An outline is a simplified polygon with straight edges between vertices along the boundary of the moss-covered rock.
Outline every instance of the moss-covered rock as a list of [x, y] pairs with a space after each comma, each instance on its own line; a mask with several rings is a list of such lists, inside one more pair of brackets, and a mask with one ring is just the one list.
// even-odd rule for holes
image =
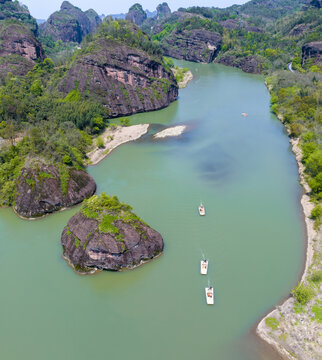
[[72, 206], [77, 204], [88, 198], [94, 194], [96, 189], [96, 185], [92, 177], [83, 170], [78, 170], [64, 166], [57, 167], [55, 166], [40, 165], [37, 167], [22, 169], [21, 173], [17, 181], [14, 210], [21, 216], [27, 218], [33, 218], [42, 216], [59, 210], [63, 208]]
[[123, 269], [134, 268], [160, 254], [163, 250], [164, 246], [162, 236], [156, 231], [151, 228], [130, 210], [133, 210], [129, 205], [121, 203], [116, 196], [110, 197], [104, 193], [99, 196], [96, 195], [85, 201], [80, 211], [70, 219], [61, 236], [61, 241], [63, 248], [63, 255], [69, 263], [76, 271], [84, 273], [93, 271], [93, 269], [110, 270], [117, 271]]

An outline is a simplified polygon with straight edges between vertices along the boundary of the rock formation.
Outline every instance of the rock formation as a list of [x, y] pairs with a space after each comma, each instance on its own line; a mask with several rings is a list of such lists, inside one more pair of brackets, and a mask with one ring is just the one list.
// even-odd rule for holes
[[155, 110], [168, 106], [170, 102], [176, 100], [178, 93], [178, 88], [173, 74], [165, 69], [161, 62], [150, 56], [142, 50], [127, 46], [123, 43], [104, 37], [99, 37], [90, 46], [91, 51], [86, 51], [76, 59], [67, 73], [59, 85], [59, 90], [67, 94], [67, 93], [75, 88], [75, 82], [78, 82], [78, 88], [83, 96], [90, 96], [94, 97], [106, 107], [111, 117], [122, 116], [140, 112]]
[[322, 60], [322, 41], [315, 41], [317, 42], [312, 42], [304, 45], [302, 48], [302, 65], [305, 65], [311, 58], [313, 61], [313, 63], [321, 66]]
[[69, 3], [68, 1], [64, 1], [61, 6], [60, 10], [52, 14], [47, 21], [40, 26], [40, 35], [44, 37], [48, 37], [54, 40], [54, 41], [61, 40], [65, 42], [76, 42], [80, 43], [86, 34], [93, 32], [101, 22], [101, 19], [95, 11], [91, 9], [85, 12]]
[[120, 203], [116, 197], [110, 197], [103, 193], [101, 196], [95, 196], [85, 201], [80, 211], [70, 219], [61, 236], [61, 241], [63, 248], [63, 256], [75, 270], [84, 273], [93, 271], [93, 269], [110, 270], [116, 271], [123, 269], [134, 268], [138, 266], [143, 262], [149, 260], [158, 255], [162, 252], [164, 246], [162, 236], [156, 231], [151, 228], [135, 215], [131, 211], [131, 206]]
[[31, 16], [27, 7], [25, 6], [19, 5], [21, 4], [17, 1], [5, 0], [1, 0], [0, 3], [0, 20], [11, 19], [15, 19], [20, 21], [26, 26], [33, 32], [33, 34], [37, 36], [38, 32], [38, 25], [35, 19]]
[[57, 167], [50, 165], [39, 165], [39, 168], [24, 168], [21, 173], [17, 181], [14, 210], [21, 216], [27, 218], [33, 218], [42, 216], [59, 210], [63, 208], [72, 206], [77, 204], [88, 198], [94, 194], [97, 186], [91, 176], [84, 171], [73, 169], [67, 169], [67, 178], [65, 173], [64, 180], [62, 180], [62, 175]]
[[126, 15], [126, 20], [128, 20], [134, 23], [139, 26], [143, 24], [143, 22], [147, 19], [147, 15], [140, 4], [137, 3], [130, 7], [129, 11]]
[[157, 8], [157, 20], [161, 20], [160, 19], [169, 17], [171, 14], [171, 10], [166, 2], [162, 2], [164, 3], [158, 5]]
[[178, 29], [162, 40], [162, 45], [165, 55], [179, 59], [196, 62], [207, 63], [212, 62], [221, 48], [222, 38], [220, 34], [218, 33], [201, 29], [195, 29], [190, 31], [186, 30], [178, 31]]
[[0, 77], [6, 77], [9, 71], [15, 75], [24, 75], [33, 68], [36, 60], [45, 58], [44, 50], [39, 42], [34, 35], [25, 25], [18, 21], [9, 20], [11, 21], [3, 21], [0, 25]]
[[239, 68], [245, 72], [248, 73], [253, 73], [257, 74], [261, 73], [262, 69], [262, 64], [256, 56], [252, 56], [252, 55], [246, 57], [240, 58], [238, 58], [232, 55], [227, 55], [223, 54], [215, 61], [224, 65], [231, 66]]

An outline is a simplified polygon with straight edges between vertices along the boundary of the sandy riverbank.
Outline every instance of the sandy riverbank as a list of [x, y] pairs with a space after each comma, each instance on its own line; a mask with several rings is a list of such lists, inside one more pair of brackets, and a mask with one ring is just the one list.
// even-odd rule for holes
[[152, 136], [156, 139], [162, 138], [169, 137], [175, 137], [180, 135], [186, 130], [187, 126], [183, 125], [179, 125], [181, 126], [176, 126], [168, 128], [159, 132]]
[[[270, 344], [275, 347], [280, 354], [287, 359], [320, 359], [322, 355], [322, 343], [319, 339], [319, 335], [322, 331], [322, 325], [317, 322], [311, 320], [314, 315], [310, 310], [313, 304], [317, 301], [321, 301], [321, 291], [314, 299], [307, 304], [305, 311], [295, 313], [294, 309], [295, 299], [291, 296], [262, 319], [257, 326], [256, 333], [263, 339]], [[305, 267], [301, 280], [303, 283], [308, 276], [310, 268], [314, 265], [314, 247], [317, 252], [321, 246], [321, 232], [317, 232], [314, 228], [314, 221], [310, 218], [311, 212], [314, 206], [310, 201], [309, 193], [311, 189], [305, 180], [304, 169], [302, 162], [302, 153], [299, 144], [299, 140], [290, 139], [290, 143], [297, 162], [300, 182], [303, 188], [303, 193], [301, 199], [301, 203], [303, 210], [306, 227], [307, 245]], [[278, 328], [274, 330], [266, 324], [266, 318], [275, 318], [278, 322]], [[282, 120], [281, 115], [278, 119]]]
[[87, 154], [88, 158], [88, 165], [96, 165], [101, 161], [108, 155], [116, 148], [121, 145], [128, 142], [133, 141], [138, 139], [148, 132], [149, 124], [141, 124], [125, 127], [118, 126], [114, 129], [108, 128], [100, 136], [104, 143], [104, 148], [98, 148], [95, 142], [95, 148]]

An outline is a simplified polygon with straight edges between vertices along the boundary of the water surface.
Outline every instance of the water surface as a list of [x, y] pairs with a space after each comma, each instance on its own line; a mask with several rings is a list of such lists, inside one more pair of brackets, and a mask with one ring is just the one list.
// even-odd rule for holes
[[[88, 169], [98, 184], [98, 193], [116, 194], [120, 199], [132, 205], [136, 213], [164, 236], [165, 252], [161, 257], [133, 271], [118, 273], [103, 273], [93, 276], [77, 276], [61, 257], [60, 235], [64, 226], [78, 208], [59, 213], [37, 221], [22, 221], [9, 209], [0, 209], [0, 339], [0, 358], [8, 360], [115, 358], [137, 360], [194, 360], [199, 358], [225, 360], [272, 360], [278, 357], [251, 334], [255, 325], [265, 312], [287, 295], [296, 282], [302, 268], [304, 235], [299, 199], [301, 189], [298, 183], [296, 164], [281, 124], [270, 114], [269, 97], [262, 78], [219, 65], [189, 64], [195, 77], [188, 87], [180, 92], [180, 99], [162, 111], [131, 116], [131, 123], [153, 123], [150, 132], [140, 140], [120, 147], [98, 165]], [[154, 141], [151, 134], [173, 124], [188, 124], [188, 130], [181, 137]], [[215, 287], [215, 307], [205, 305], [204, 287], [209, 284]], [[199, 261], [204, 255], [209, 259], [209, 276], [199, 275]], [[203, 219], [197, 215], [197, 206], [201, 200], [205, 203], [207, 214]], [[250, 115], [245, 118], [241, 116], [242, 111]]]

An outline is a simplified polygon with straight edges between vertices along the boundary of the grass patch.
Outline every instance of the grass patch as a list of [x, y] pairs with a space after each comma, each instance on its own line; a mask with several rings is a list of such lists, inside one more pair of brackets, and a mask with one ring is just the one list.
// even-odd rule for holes
[[277, 330], [279, 326], [279, 323], [276, 318], [272, 317], [269, 317], [265, 319], [265, 321], [266, 325], [272, 328], [272, 330]]
[[320, 301], [316, 301], [312, 308], [312, 312], [313, 312], [315, 316], [314, 320], [318, 322], [318, 323], [322, 323], [322, 302]]

